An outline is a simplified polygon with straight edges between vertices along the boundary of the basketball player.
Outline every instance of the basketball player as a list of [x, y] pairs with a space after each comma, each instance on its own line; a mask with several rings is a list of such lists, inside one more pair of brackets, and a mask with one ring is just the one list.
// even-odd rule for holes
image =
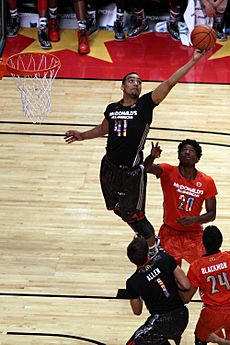
[[[168, 164], [153, 164], [155, 158], [159, 158], [161, 153], [161, 149], [157, 142], [155, 146], [152, 144], [151, 154], [145, 159], [146, 170], [160, 179], [163, 196], [163, 205], [164, 211], [163, 224], [159, 231], [161, 245], [169, 254], [173, 256], [180, 266], [183, 259], [190, 263], [201, 256], [204, 252], [202, 241], [202, 236], [203, 232], [201, 224], [209, 222], [214, 220], [216, 216], [216, 198], [217, 190], [214, 182], [211, 177], [196, 169], [196, 164], [200, 160], [202, 153], [201, 146], [194, 140], [186, 139], [181, 142], [178, 147], [178, 152], [179, 166], [175, 166]], [[201, 213], [203, 203], [205, 203], [206, 212], [202, 214]]]
[[156, 250], [155, 237], [153, 227], [145, 215], [146, 173], [143, 161], [143, 149], [152, 119], [154, 108], [161, 103], [178, 81], [188, 73], [191, 68], [197, 63], [204, 54], [195, 50], [193, 57], [184, 65], [169, 77], [169, 79], [161, 83], [155, 90], [145, 94], [140, 98], [142, 83], [140, 76], [134, 72], [128, 73], [123, 79], [121, 87], [123, 94], [122, 100], [108, 105], [104, 113], [105, 118], [99, 125], [92, 129], [82, 132], [75, 130], [68, 130], [65, 134], [65, 141], [68, 143], [96, 138], [108, 134], [106, 153], [101, 162], [100, 178], [101, 186], [105, 201], [108, 210], [113, 210], [115, 214], [122, 218], [134, 231], [145, 238], [153, 252]]
[[190, 283], [183, 270], [179, 267], [174, 259], [168, 254], [164, 252], [157, 253], [156, 256], [150, 259], [148, 256], [148, 247], [146, 239], [137, 237], [129, 245], [127, 249], [127, 253], [129, 260], [137, 266], [135, 273], [126, 281], [126, 289], [129, 296], [132, 310], [135, 315], [141, 315], [144, 302], [151, 315], [143, 325], [139, 327], [127, 343], [127, 345], [145, 345], [149, 344], [162, 345], [170, 345], [168, 339], [173, 339], [176, 345], [180, 344], [181, 336], [188, 323], [188, 310], [184, 305], [179, 295], [178, 288], [184, 290], [190, 289]]
[[[216, 343], [220, 345], [230, 345], [230, 251], [221, 252], [220, 250], [223, 240], [220, 230], [215, 226], [208, 226], [204, 229], [203, 236], [203, 243], [205, 248], [206, 254], [192, 263], [189, 268], [188, 277], [192, 286], [188, 292], [183, 292], [182, 295], [186, 303], [190, 301], [194, 294], [199, 289], [200, 296], [204, 304], [201, 311], [200, 316], [195, 329], [195, 345], [205, 345], [209, 342]], [[221, 329], [225, 329], [225, 340], [223, 334]]]

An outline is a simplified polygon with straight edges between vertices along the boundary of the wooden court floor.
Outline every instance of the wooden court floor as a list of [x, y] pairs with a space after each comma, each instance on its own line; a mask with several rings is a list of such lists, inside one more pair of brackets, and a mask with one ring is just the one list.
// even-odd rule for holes
[[[52, 111], [42, 124], [33, 124], [22, 115], [19, 94], [11, 78], [4, 78], [0, 83], [1, 132], [0, 141], [1, 148], [0, 165], [1, 193], [0, 216], [0, 344], [9, 345], [79, 345], [90, 344], [123, 345], [138, 326], [142, 324], [148, 315], [146, 311], [139, 317], [132, 315], [128, 301], [116, 298], [118, 289], [124, 289], [126, 279], [135, 270], [126, 257], [126, 247], [134, 235], [128, 226], [105, 208], [98, 180], [100, 160], [105, 151], [106, 139], [100, 138], [68, 145], [64, 143], [64, 132], [70, 128], [85, 129], [101, 122], [106, 104], [121, 98], [120, 81], [55, 80], [51, 101]], [[223, 251], [230, 248], [229, 219], [230, 165], [229, 161], [230, 133], [230, 85], [186, 84], [181, 83], [176, 86], [165, 100], [155, 111], [154, 121], [146, 143], [145, 154], [149, 153], [152, 141], [159, 141], [163, 151], [159, 162], [177, 164], [177, 147], [179, 141], [188, 138], [195, 139], [201, 143], [204, 154], [196, 167], [213, 177], [218, 189], [218, 201], [217, 217], [214, 223], [222, 230], [224, 237]], [[146, 214], [157, 230], [162, 223], [162, 197], [159, 182], [150, 175], [148, 182]], [[193, 345], [193, 331], [202, 304], [198, 301], [190, 302], [190, 322], [183, 336], [182, 345]], [[144, 82], [143, 93], [156, 87], [158, 83]]]

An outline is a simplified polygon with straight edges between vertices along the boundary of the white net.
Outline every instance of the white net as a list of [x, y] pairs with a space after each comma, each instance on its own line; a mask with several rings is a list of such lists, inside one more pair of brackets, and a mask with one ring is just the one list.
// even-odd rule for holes
[[60, 67], [60, 60], [54, 55], [46, 53], [25, 53], [15, 55], [9, 58], [7, 62], [7, 67], [16, 83], [18, 89], [20, 93], [23, 109], [23, 113], [34, 123], [42, 123], [50, 111], [50, 99], [53, 80], [54, 80]]

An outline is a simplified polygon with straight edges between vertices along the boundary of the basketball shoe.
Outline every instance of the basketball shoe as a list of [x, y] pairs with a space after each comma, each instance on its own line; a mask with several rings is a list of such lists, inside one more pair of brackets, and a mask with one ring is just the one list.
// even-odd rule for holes
[[20, 19], [18, 15], [17, 16], [11, 17], [10, 18], [9, 26], [7, 32], [7, 36], [9, 37], [13, 37], [17, 36], [20, 29]]
[[114, 31], [115, 37], [114, 35], [115, 40], [119, 41], [123, 41], [125, 38], [125, 34], [123, 29], [123, 25], [121, 21], [117, 20], [114, 23]]
[[40, 45], [42, 49], [51, 49], [52, 47], [52, 46], [48, 38], [48, 34], [47, 31], [48, 31], [46, 27], [40, 27], [38, 30], [38, 38]]
[[224, 31], [224, 18], [221, 16], [217, 16], [214, 18], [214, 22], [213, 27], [216, 33], [217, 37], [218, 40], [222, 41], [226, 41], [227, 39], [227, 35]]
[[88, 54], [90, 52], [88, 40], [88, 32], [85, 30], [79, 30], [78, 33], [78, 53], [81, 54]]
[[126, 37], [133, 38], [137, 36], [148, 29], [147, 21], [145, 19], [140, 21], [141, 20], [134, 19], [133, 23], [129, 29]]
[[89, 36], [93, 34], [93, 33], [97, 31], [96, 19], [94, 18], [90, 18], [90, 16], [87, 20], [87, 31]]
[[179, 41], [180, 39], [180, 35], [178, 26], [178, 22], [176, 21], [168, 21], [167, 24], [167, 30], [170, 35], [174, 40]]
[[165, 251], [163, 247], [161, 247], [160, 242], [160, 238], [161, 237], [157, 236], [155, 238], [155, 243], [149, 250], [149, 254], [150, 258], [151, 258], [155, 257], [158, 253], [162, 252], [166, 252]]
[[60, 40], [59, 27], [59, 20], [55, 18], [50, 18], [48, 21], [48, 39], [52, 42], [58, 42]]

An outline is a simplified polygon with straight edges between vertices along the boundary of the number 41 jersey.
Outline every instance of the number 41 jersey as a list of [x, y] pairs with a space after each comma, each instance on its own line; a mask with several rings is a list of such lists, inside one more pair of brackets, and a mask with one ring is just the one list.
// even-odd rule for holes
[[124, 106], [121, 101], [109, 104], [104, 113], [105, 118], [108, 120], [109, 126], [109, 130], [106, 150], [109, 161], [118, 166], [122, 165], [130, 167], [134, 167], [143, 162], [143, 152], [142, 152], [152, 119], [153, 115], [153, 110], [156, 105], [152, 100], [152, 92], [149, 92], [140, 97], [135, 104], [128, 106]]

